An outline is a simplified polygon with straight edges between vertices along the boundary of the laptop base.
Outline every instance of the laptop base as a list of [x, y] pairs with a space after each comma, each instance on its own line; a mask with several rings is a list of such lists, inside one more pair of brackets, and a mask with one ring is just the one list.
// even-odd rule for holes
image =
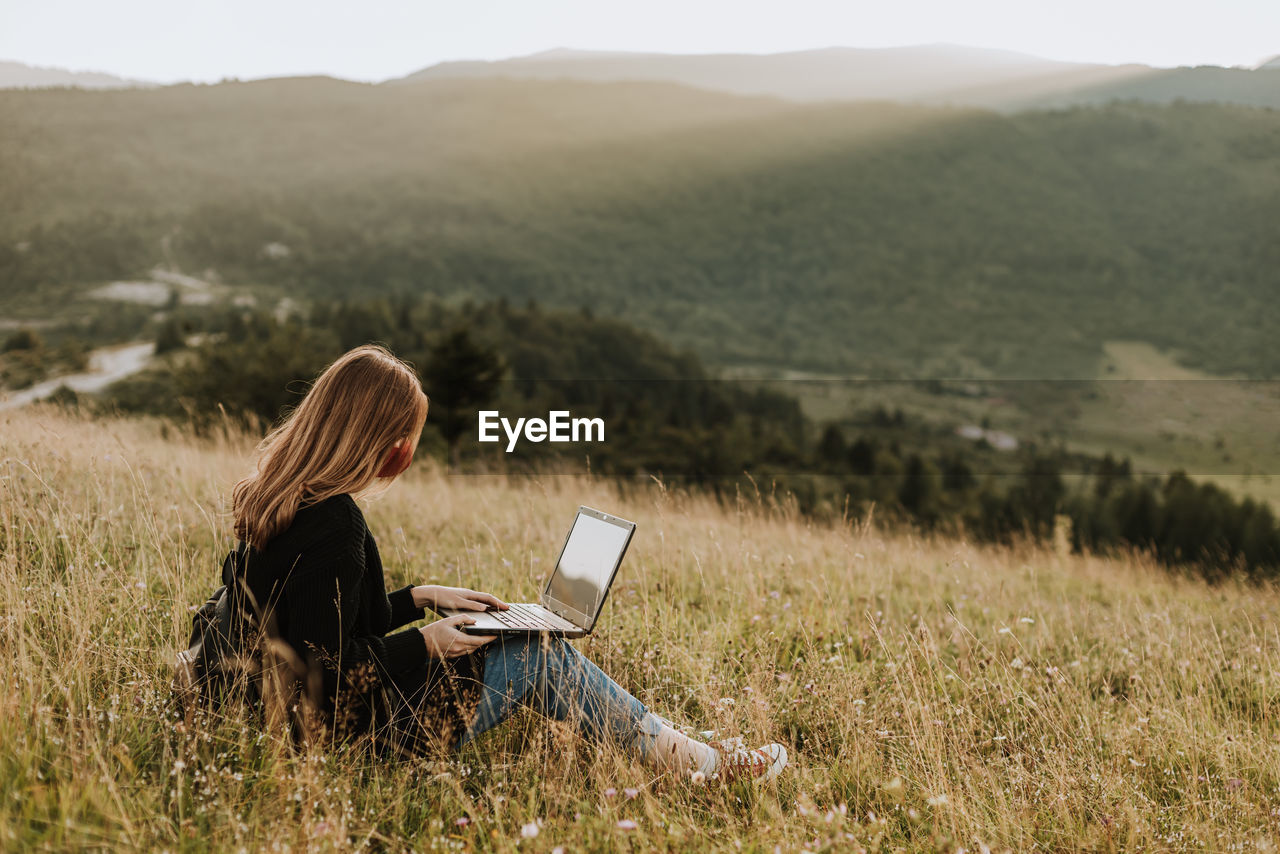
[[440, 611], [443, 617], [465, 615], [474, 619], [476, 623], [457, 627], [464, 633], [475, 635], [530, 635], [541, 634], [569, 638], [585, 637], [587, 631], [558, 616], [538, 603], [513, 603], [509, 611], [477, 611], [446, 609]]

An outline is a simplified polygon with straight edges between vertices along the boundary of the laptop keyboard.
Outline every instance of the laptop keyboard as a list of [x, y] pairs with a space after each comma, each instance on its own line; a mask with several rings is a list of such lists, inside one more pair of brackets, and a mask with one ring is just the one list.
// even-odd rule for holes
[[543, 616], [544, 612], [541, 607], [521, 604], [510, 604], [509, 611], [488, 611], [488, 616], [509, 627], [516, 628], [531, 628], [551, 630], [560, 630], [564, 626], [551, 624]]

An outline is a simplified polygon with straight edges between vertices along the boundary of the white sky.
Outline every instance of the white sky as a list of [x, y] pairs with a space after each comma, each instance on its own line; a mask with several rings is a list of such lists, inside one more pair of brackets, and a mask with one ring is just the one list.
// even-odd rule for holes
[[99, 71], [163, 82], [321, 73], [361, 80], [382, 80], [449, 59], [497, 59], [559, 47], [687, 53], [732, 52], [765, 53], [832, 46], [881, 47], [940, 42], [1010, 49], [1054, 59], [1109, 63], [1138, 62], [1158, 66], [1209, 64], [1250, 66], [1280, 52], [1280, 0], [843, 0], [632, 0], [217, 0], [0, 0], [0, 58], [37, 65]]

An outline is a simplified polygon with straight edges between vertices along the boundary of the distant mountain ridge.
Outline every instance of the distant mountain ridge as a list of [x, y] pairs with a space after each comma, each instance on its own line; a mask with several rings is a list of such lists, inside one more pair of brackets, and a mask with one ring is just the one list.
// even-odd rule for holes
[[152, 82], [126, 78], [102, 72], [74, 71], [60, 68], [33, 66], [18, 62], [0, 60], [0, 89], [44, 88], [67, 87], [90, 89], [147, 88], [160, 85]]
[[1274, 59], [1257, 70], [1211, 67], [1160, 69], [1140, 64], [1108, 65], [1056, 61], [1012, 51], [945, 44], [887, 48], [838, 47], [771, 54], [677, 54], [588, 51], [563, 48], [497, 61], [456, 61], [437, 64], [388, 83], [408, 83], [444, 78], [568, 79], [597, 82], [662, 81], [742, 95], [765, 95], [796, 101], [853, 100], [888, 100], [932, 104], [948, 104], [1010, 110], [1129, 100], [1165, 103], [1177, 100], [1211, 101], [1280, 108], [1280, 78], [1256, 72], [1276, 66]]
[[[1211, 66], [1156, 68], [1140, 64], [1108, 65], [1053, 60], [1014, 51], [940, 43], [886, 48], [835, 47], [768, 54], [681, 54], [585, 50], [562, 47], [496, 61], [470, 60], [441, 62], [384, 84], [399, 85], [444, 79], [528, 79], [594, 82], [661, 82], [738, 95], [779, 98], [795, 102], [880, 100], [929, 105], [971, 106], [1010, 112], [1132, 100], [1154, 103], [1185, 101], [1227, 103], [1280, 109], [1280, 75], [1266, 73], [1280, 69], [1280, 55], [1249, 69]], [[95, 89], [154, 87], [161, 84], [96, 72], [78, 72], [0, 60], [0, 89], [69, 87]]]

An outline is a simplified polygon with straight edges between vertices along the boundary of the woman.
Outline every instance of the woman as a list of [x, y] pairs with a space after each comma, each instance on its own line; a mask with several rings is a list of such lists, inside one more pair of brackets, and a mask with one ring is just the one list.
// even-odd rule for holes
[[506, 609], [507, 605], [488, 593], [432, 585], [410, 586], [387, 593], [377, 546], [353, 497], [385, 489], [408, 467], [425, 421], [429, 403], [413, 370], [382, 347], [366, 346], [347, 352], [324, 371], [296, 409], [262, 441], [255, 471], [235, 486], [233, 496], [234, 531], [244, 546], [238, 600], [273, 661], [260, 683], [286, 686], [286, 702], [305, 736], [329, 739], [370, 732], [380, 746], [413, 753], [457, 748], [506, 719], [520, 703], [570, 724], [591, 740], [615, 742], [654, 768], [708, 777], [771, 779], [787, 764], [786, 750], [777, 743], [752, 751], [696, 742], [653, 714], [563, 639], [546, 636], [473, 636], [459, 630], [471, 617], [440, 619], [419, 628], [401, 628], [425, 617], [426, 609]]

